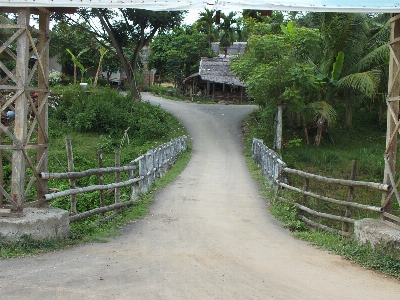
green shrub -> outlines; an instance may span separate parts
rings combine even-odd
[[[69,86],[59,88],[56,92],[59,96],[59,100],[56,107],[50,111],[49,115],[50,119],[50,123],[61,123],[69,128],[78,132],[89,132],[121,138],[125,130],[128,129],[128,134],[130,138],[140,143],[166,137],[169,130],[168,119],[168,114],[162,110],[159,106],[154,106],[147,102],[143,103],[133,103],[128,96],[126,97],[120,94],[117,90],[106,87],[101,87],[94,89],[85,90],[78,86]],[[115,144],[115,142],[107,142],[108,146]]]

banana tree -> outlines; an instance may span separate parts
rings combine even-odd
[[[90,49],[90,48],[87,47],[80,51],[76,56],[72,53],[70,49],[67,48],[66,50],[71,56],[72,61],[74,66],[74,85],[76,85],[77,70],[77,66],[80,68],[81,72],[81,80],[82,82],[84,72],[88,69],[83,68],[85,67],[79,62],[79,57]]]
[[[108,51],[109,50],[102,46],[101,46],[99,50],[100,54],[100,57],[98,67],[96,72],[95,79],[93,85],[93,87],[96,87],[98,79],[101,69],[103,59],[105,55]]]

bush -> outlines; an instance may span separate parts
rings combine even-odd
[[[52,70],[49,74],[49,79],[48,77],[49,83],[52,87],[53,86],[57,84],[61,83],[62,79],[62,73],[54,70]]]
[[[159,106],[154,106],[147,102],[143,103],[132,103],[131,99],[120,94],[117,90],[106,87],[101,87],[90,90],[83,89],[79,86],[61,87],[55,91],[59,96],[59,100],[55,107],[49,112],[50,123],[61,123],[78,132],[90,132],[105,135],[114,135],[120,138],[125,130],[129,128],[128,133],[130,138],[140,143],[166,137],[169,130],[168,119],[168,114],[162,110]]]

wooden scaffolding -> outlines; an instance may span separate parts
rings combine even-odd
[[[386,149],[384,153],[385,169],[383,183],[390,185],[392,187],[391,191],[383,194],[381,207],[382,207],[384,211],[382,215],[384,219],[390,219],[398,223],[400,219],[393,217],[393,214],[399,214],[400,212],[392,209],[396,200],[400,206],[399,184],[400,186],[400,170],[397,165],[398,149],[398,138],[400,127],[399,111],[400,95],[400,14],[392,14],[392,18],[390,19],[391,27],[391,33],[389,45],[390,51],[389,76],[387,102],[387,124]]]
[[[0,216],[19,216],[25,207],[31,206],[40,207],[46,206],[41,197],[47,192],[47,183],[38,176],[42,172],[46,172],[48,167],[48,154],[49,142],[48,137],[49,53],[50,34],[49,30],[50,16],[53,11],[43,8],[21,8],[3,7],[0,12],[17,13],[17,24],[11,24],[4,21],[0,23],[0,38],[1,42],[0,51],[0,88],[2,92],[0,99],[0,112],[1,116],[0,133]],[[39,19],[39,28],[30,27],[31,15],[37,15]],[[2,164],[6,161],[11,162],[11,168],[6,168]]]

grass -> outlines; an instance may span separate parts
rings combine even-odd
[[[385,134],[384,129],[374,123],[365,121],[356,124],[350,132],[339,125],[330,131],[335,144],[326,139],[320,147],[306,145],[302,139],[301,130],[289,130],[285,132],[284,138],[286,142],[282,154],[283,159],[290,167],[316,174],[332,177],[349,179],[352,160],[357,160],[357,180],[381,182],[383,177],[383,156],[385,141]],[[247,164],[254,178],[259,182],[261,190],[270,205],[270,211],[275,218],[282,222],[283,226],[291,230],[294,237],[305,240],[321,248],[338,254],[345,258],[355,262],[366,268],[379,271],[390,276],[400,279],[400,257],[398,251],[384,247],[372,249],[369,244],[362,245],[352,238],[346,238],[339,235],[307,227],[298,217],[298,209],[289,203],[284,203],[277,199],[276,194],[270,187],[251,157],[251,151],[247,150],[245,154],[247,159]],[[263,139],[267,145],[271,144],[270,128],[262,123],[261,113],[255,112],[242,122],[245,133],[246,149],[250,149],[252,138],[255,137]],[[321,194],[346,199],[347,195],[347,189],[341,189],[313,181],[312,191],[316,191]],[[373,192],[360,189],[356,189],[356,202],[380,206],[381,192]],[[358,219],[369,217],[379,218],[379,214],[353,210],[353,218]],[[284,191],[285,197],[297,202],[301,196]],[[292,185],[302,187],[303,182],[298,178],[292,177]],[[314,207],[321,212],[322,206],[316,201]],[[333,210],[337,208],[324,207]],[[297,141],[291,144],[290,141]],[[338,227],[342,226],[339,222]]]

